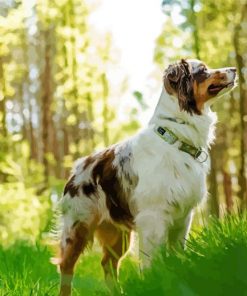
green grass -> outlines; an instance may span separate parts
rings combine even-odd
[[[103,272],[100,266],[100,254],[94,251],[87,252],[81,259],[77,266],[75,274],[73,295],[120,295],[122,290],[123,295],[143,295],[202,295],[208,296],[247,295],[247,219],[246,215],[242,217],[230,217],[223,222],[213,221],[199,233],[192,233],[186,251],[167,252],[163,249],[159,250],[150,269],[146,270],[141,276],[136,266],[129,259],[123,262],[120,272],[120,283],[113,292],[109,292],[103,280]],[[47,248],[39,244],[32,246],[23,243],[18,243],[7,249],[0,248],[0,295],[58,295],[59,278],[55,267],[48,262],[51,254]]]

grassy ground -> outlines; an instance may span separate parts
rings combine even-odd
[[[100,254],[94,251],[90,251],[82,258],[77,266],[74,282],[74,290],[73,295],[120,295],[122,290],[123,295],[143,295],[189,295],[222,296],[232,295],[236,296],[247,295],[247,216],[239,218],[235,217],[229,218],[223,222],[213,222],[200,233],[192,233],[186,251],[167,254],[166,250],[159,250],[151,268],[143,274],[139,275],[137,268],[130,260],[125,260],[120,271],[120,282],[113,293],[108,291],[103,279],[103,274],[100,264]],[[56,268],[49,263],[50,251],[45,247],[38,244],[34,247],[24,243],[18,243],[7,249],[0,248],[0,295],[16,295],[20,296],[31,295],[57,295],[59,279]]]

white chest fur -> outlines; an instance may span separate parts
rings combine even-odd
[[[136,212],[134,213],[136,226],[140,236],[140,248],[145,253],[150,254],[153,246],[158,245],[163,241],[170,242],[174,241],[184,243],[187,234],[190,227],[192,216],[192,211],[195,206],[200,203],[207,193],[206,184],[206,176],[209,170],[210,163],[209,158],[205,163],[200,163],[189,154],[178,149],[178,142],[172,145],[166,142],[157,135],[154,131],[154,126],[161,126],[170,129],[180,140],[185,142],[198,148],[201,147],[207,151],[214,138],[215,123],[217,119],[216,114],[211,111],[209,107],[204,108],[202,115],[191,115],[186,112],[181,112],[175,98],[170,96],[163,90],[158,104],[148,127],[131,139],[129,143],[131,148],[133,159],[132,167],[134,174],[138,175],[138,183],[130,198],[130,203],[134,205]],[[166,118],[177,118],[180,122],[174,122]]]
[[[147,208],[157,208],[169,212],[173,215],[175,211],[181,215],[198,204],[206,194],[206,174],[208,170],[209,161],[204,163],[200,163],[187,153],[180,151],[175,144],[171,145],[167,143],[155,134],[151,125],[149,128],[142,131],[134,140],[132,144],[133,160],[133,170],[138,177],[139,181],[133,196],[139,210]]]
[[[166,127],[172,131],[183,141],[196,147],[202,147],[207,151],[209,146],[214,139],[215,124],[217,119],[216,114],[211,111],[209,107],[204,109],[202,115],[191,115],[186,112],[181,112],[177,103],[177,99],[170,96],[163,90],[158,104],[148,127],[135,136],[131,142],[131,147],[133,154],[133,169],[139,179],[133,198],[137,204],[139,209],[144,208],[148,206],[152,208],[158,207],[168,211],[175,207],[175,208],[185,212],[200,202],[206,194],[206,176],[209,170],[209,160],[203,163],[200,163],[187,153],[179,150],[176,144],[171,145],[159,137],[154,131],[154,125]],[[167,118],[177,118],[185,124],[167,120]]]

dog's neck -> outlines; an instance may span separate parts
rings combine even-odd
[[[210,146],[214,139],[215,124],[217,120],[217,117],[215,113],[211,111],[210,107],[205,107],[202,111],[202,115],[197,115],[195,114],[191,115],[187,112],[181,111],[179,107],[177,98],[168,94],[164,88],[163,89],[160,98],[153,115],[149,123],[149,127],[150,126],[156,125],[169,128],[182,140],[194,145],[206,148]],[[171,118],[175,119],[174,122]]]

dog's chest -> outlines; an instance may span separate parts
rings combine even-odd
[[[199,163],[188,154],[184,152],[182,152],[168,144],[166,145],[161,145],[158,141],[157,149],[140,149],[136,149],[133,165],[133,170],[138,176],[138,183],[135,189],[133,197],[137,204],[138,208],[147,207],[161,207],[165,209],[175,207],[177,208],[188,209],[193,207],[200,202],[206,193],[206,177],[207,165]],[[151,144],[155,146],[155,142]],[[156,154],[152,152],[156,150]]]

